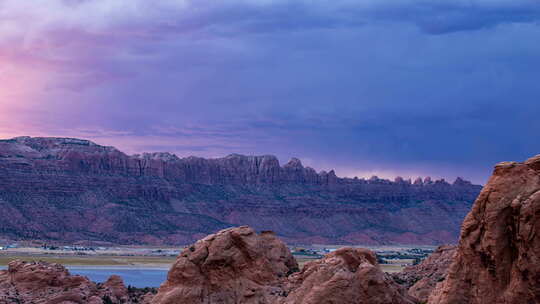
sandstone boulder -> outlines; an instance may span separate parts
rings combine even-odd
[[[406,295],[406,291],[396,284],[391,278],[381,271],[377,263],[375,254],[367,249],[357,249],[345,247],[326,255],[323,259],[307,263],[301,272],[295,274],[290,277],[290,292],[286,298],[280,299],[279,303],[286,304],[329,304],[333,303],[346,304],[385,304],[414,303],[413,299]]]
[[[95,297],[98,293],[96,285],[85,277],[79,276],[72,276],[62,265],[39,262],[25,262],[17,260],[9,263],[7,271],[0,271],[0,303],[60,303],[64,302],[71,303],[101,303],[101,297]]]
[[[274,303],[275,299],[283,293],[283,288],[287,275],[298,269],[298,265],[284,243],[277,239],[273,233],[265,232],[258,234],[251,228],[244,226],[243,227],[226,229],[202,239],[186,249],[181,253],[169,272],[167,280],[160,288],[152,303],[167,304],[201,303],[208,304],[213,303],[232,304],[251,303],[255,304]]]
[[[496,166],[493,174],[477,199],[462,225],[461,236],[455,259],[449,270],[447,279],[439,284],[429,298],[429,303],[438,304],[455,303],[488,304],[509,303],[540,303],[540,155],[530,159],[523,163],[511,162],[500,163]]]
[[[344,248],[329,254],[323,259],[308,263],[301,272],[295,272],[298,266],[287,247],[273,233],[265,232],[258,234],[251,228],[244,226],[237,228],[230,228],[204,238],[182,252],[168,274],[168,279],[160,288],[152,303],[157,304],[179,304],[183,303],[204,304],[218,303],[229,304],[311,304],[337,303],[341,304],[384,303],[414,303],[412,298],[406,296],[406,291],[380,270],[374,253],[365,249]]]
[[[99,304],[110,303],[117,304],[148,303],[153,294],[143,295],[139,289],[133,289],[130,293],[125,286],[121,278],[113,275],[105,284],[97,284],[83,276],[71,275],[65,267],[59,264],[40,262],[28,262],[17,260],[9,263],[7,270],[0,271],[0,303],[39,304],[75,303],[82,304]]]

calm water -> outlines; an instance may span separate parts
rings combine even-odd
[[[126,268],[88,267],[67,266],[71,274],[76,274],[85,276],[95,282],[105,282],[108,278],[110,276],[114,274],[122,277],[126,286],[130,285],[136,287],[159,287],[166,279],[168,269],[156,269],[134,268]],[[0,269],[6,269],[6,266],[0,266]]]
[[[164,269],[150,269],[132,268],[134,269],[126,268],[97,268],[97,269],[86,267],[67,267],[71,274],[76,274],[85,276],[95,282],[103,282],[107,280],[109,276],[114,274],[122,277],[126,286],[129,285],[136,287],[159,287],[166,279],[168,270]]]

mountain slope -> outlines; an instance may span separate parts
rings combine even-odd
[[[120,243],[189,243],[207,234],[232,225],[248,225],[260,230],[274,230],[287,242],[310,243],[351,243],[374,244],[407,243],[432,244],[455,241],[459,233],[459,226],[482,187],[459,179],[451,185],[443,181],[418,180],[413,183],[399,179],[394,182],[378,179],[360,179],[338,178],[333,171],[318,173],[295,159],[281,167],[275,156],[245,156],[233,154],[223,158],[207,159],[194,157],[180,158],[168,153],[153,153],[129,156],[111,147],[104,147],[85,140],[65,138],[40,138],[21,137],[0,141],[0,234],[13,238],[46,239],[65,241],[98,240]]]

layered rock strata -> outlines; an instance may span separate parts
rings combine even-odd
[[[194,157],[181,158],[169,153],[154,153],[129,156],[112,147],[101,146],[86,140],[63,138],[42,138],[21,137],[8,140],[0,140],[0,217],[0,237],[16,239],[41,239],[60,242],[103,242],[129,244],[189,244],[209,234],[230,226],[249,225],[258,230],[273,230],[286,241],[293,243],[364,244],[434,244],[457,241],[459,226],[481,188],[461,179],[450,184],[442,180],[434,181],[428,178],[411,181],[398,178],[394,181],[379,179],[338,178],[333,171],[318,173],[295,159],[282,166],[275,156],[245,156],[234,154],[223,158],[209,159]]]

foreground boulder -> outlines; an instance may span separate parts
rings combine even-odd
[[[0,272],[0,302],[7,303],[60,303],[64,302],[73,303],[93,303],[97,304],[102,303],[101,298],[97,296],[98,292],[96,285],[83,276],[73,276],[61,265],[41,262],[37,263],[30,263],[17,260],[9,263],[7,270]]]
[[[75,275],[71,275],[65,267],[59,264],[40,262],[26,262],[17,260],[9,263],[7,270],[0,271],[0,303],[26,303],[30,304],[48,303],[73,303],[88,304],[117,303],[144,303],[143,298],[149,303],[149,295],[145,298],[143,294],[138,294],[134,295],[129,293],[121,278],[117,276],[112,276],[105,284],[96,284],[83,276]],[[132,292],[139,293],[138,289]]]
[[[379,269],[375,255],[370,251],[363,249],[344,248],[328,255],[324,259],[308,263],[301,272],[290,275],[298,269],[298,265],[285,244],[268,231],[258,234],[251,228],[244,226],[237,228],[230,228],[204,238],[182,252],[168,274],[168,279],[160,288],[152,303],[157,304],[209,304],[213,303],[228,304],[297,304],[341,303],[345,304],[380,303],[414,303],[406,296],[404,291]]]
[[[540,303],[540,155],[530,159],[523,163],[507,162],[498,164],[492,176],[476,201],[462,226],[460,243],[454,261],[449,270],[447,279],[439,284],[428,300],[430,304],[463,303],[487,303],[491,304],[504,303]]]
[[[429,296],[437,284],[445,279],[449,268],[453,260],[457,247],[452,245],[441,245],[433,253],[418,265],[408,266],[401,272],[392,274],[392,276],[396,282],[408,289],[408,294],[412,296],[421,302],[427,302]]]
[[[408,297],[405,290],[399,286],[378,267],[375,254],[367,249],[341,248],[320,260],[309,262],[300,273],[295,274],[290,278],[291,290],[289,295],[278,303],[289,304],[320,304],[324,303],[357,304],[391,304],[414,303],[413,299]]]
[[[226,229],[202,239],[182,252],[169,272],[167,280],[160,288],[153,302],[162,304],[205,303],[220,303],[224,304],[243,303],[274,303],[277,297],[281,295],[287,275],[298,269],[298,265],[286,246],[270,232],[258,234],[251,228],[244,226],[237,228]]]

